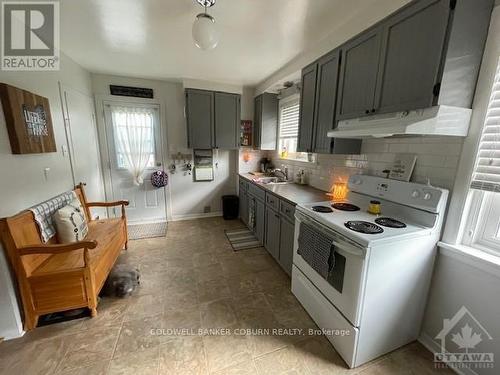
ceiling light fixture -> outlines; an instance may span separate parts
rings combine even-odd
[[[217,0],[196,0],[198,4],[199,4],[205,8],[204,12],[197,15],[192,28],[192,35],[195,43],[197,47],[203,50],[209,50],[214,48],[218,45],[219,37],[215,23],[215,19],[207,13],[207,8],[213,6]]]

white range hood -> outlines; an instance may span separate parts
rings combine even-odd
[[[440,105],[424,109],[386,114],[375,115],[353,119],[339,121],[337,128],[328,132],[328,137],[339,138],[351,138],[388,137],[396,135],[406,135],[410,136],[423,135],[448,136],[459,136],[463,137],[467,136],[469,127],[472,109]]]

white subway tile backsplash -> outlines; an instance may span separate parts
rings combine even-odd
[[[395,137],[379,139],[367,139],[363,141],[360,155],[317,155],[317,163],[307,163],[280,159],[274,154],[269,154],[276,166],[286,165],[289,169],[290,175],[294,176],[302,169],[306,171],[307,179],[310,185],[322,190],[329,190],[334,182],[346,181],[350,175],[361,173],[383,176],[382,171],[391,167],[396,154],[408,153],[417,155],[417,162],[411,180],[420,183],[427,183],[428,178],[433,185],[452,190],[463,142],[463,138],[453,137]]]

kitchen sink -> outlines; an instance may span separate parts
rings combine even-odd
[[[278,185],[289,184],[292,182],[288,181],[279,181],[281,180],[277,177],[261,177],[254,180],[255,182],[267,185]]]

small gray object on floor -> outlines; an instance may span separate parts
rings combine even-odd
[[[260,242],[254,235],[251,231],[246,228],[230,230],[225,230],[226,237],[227,237],[234,251],[238,251],[241,250],[254,248],[262,246]]]
[[[138,268],[127,264],[116,264],[112,269],[106,281],[102,290],[103,295],[110,296],[114,296],[123,298],[130,295],[140,283],[140,273]]]

